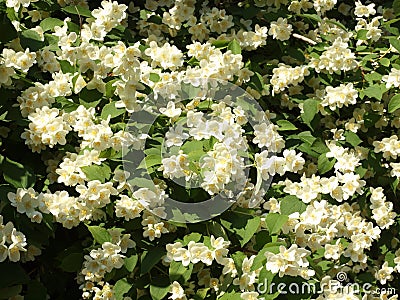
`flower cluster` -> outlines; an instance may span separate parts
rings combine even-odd
[[[337,108],[342,108],[343,106],[347,106],[351,104],[356,104],[358,95],[357,90],[355,90],[352,83],[345,85],[341,84],[340,86],[334,87],[328,86],[325,91],[326,93],[321,104],[321,105],[325,106],[329,106],[330,110],[334,110]]]
[[[262,284],[298,281],[322,285],[333,281],[338,272],[346,272],[356,284],[370,283],[375,288],[396,288],[400,278],[399,221],[400,135],[400,46],[397,22],[400,12],[398,1],[387,1],[295,0],[213,1],[179,0],[114,1],[60,0],[6,0],[0,7],[2,30],[0,37],[0,150],[1,194],[6,201],[0,203],[0,261],[13,270],[0,275],[1,289],[10,299],[35,298],[60,298],[59,292],[72,289],[71,282],[77,283],[71,297],[86,299],[237,299],[252,300],[278,296],[262,291]],[[318,295],[309,295],[309,299],[397,299],[387,291],[365,296],[368,291],[324,291]]]
[[[181,242],[177,242],[173,244],[168,244],[166,247],[167,251],[167,255],[164,259],[165,262],[177,261],[181,262],[183,266],[187,266],[191,263],[196,264],[200,262],[208,266],[211,266],[214,260],[219,264],[224,265],[228,268],[232,259],[226,257],[229,251],[228,248],[230,242],[225,240],[221,237],[216,238],[211,234],[210,243],[211,248],[202,243],[191,241],[188,244],[186,249]],[[229,271],[233,273],[233,270]]]
[[[358,66],[355,55],[348,47],[348,43],[343,42],[341,38],[337,38],[332,45],[326,48],[319,58],[312,58],[310,64],[310,65],[314,67],[317,72],[326,71],[331,74],[335,72],[354,70]]]
[[[311,252],[303,248],[300,248],[296,245],[291,245],[289,249],[283,246],[279,246],[279,253],[275,254],[267,251],[265,254],[266,258],[267,258],[266,269],[274,273],[279,273],[280,278],[284,275],[295,276],[300,276],[307,279],[314,275],[315,271],[307,268],[309,264],[307,257]]]
[[[0,246],[0,262],[4,261],[8,258],[10,261],[15,262],[19,261],[21,258],[21,252],[25,252],[28,250],[25,248],[27,244],[25,235],[21,232],[16,230],[13,223],[11,221],[4,225],[3,222],[3,217],[4,216],[0,215],[0,235],[1,239]]]
[[[82,275],[84,275],[86,281],[95,282],[100,282],[106,274],[115,268],[117,269],[122,267],[124,263],[123,257],[126,257],[122,253],[126,253],[127,249],[135,246],[134,242],[130,239],[130,235],[126,234],[122,235],[119,232],[116,236],[114,233],[114,242],[104,242],[101,247],[102,248],[92,250],[89,255],[85,255],[85,260],[83,264]]]

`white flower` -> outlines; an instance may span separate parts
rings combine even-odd
[[[160,112],[170,118],[175,118],[180,116],[182,111],[182,109],[180,108],[175,108],[175,104],[173,101],[169,101],[166,108],[163,108],[163,107],[159,109]]]
[[[171,285],[170,290],[171,296],[169,296],[169,299],[176,300],[185,300],[187,299],[185,293],[184,289],[181,286],[177,281],[174,281]]]
[[[374,15],[376,14],[376,10],[374,9],[375,5],[376,4],[372,3],[368,5],[363,5],[360,1],[356,1],[358,2],[355,2],[356,7],[355,8],[354,13],[357,17],[361,18],[362,17],[369,17],[370,15]]]
[[[276,39],[283,41],[288,40],[292,31],[292,25],[287,23],[287,19],[281,17],[276,21],[271,22],[270,28],[268,32],[270,36],[271,34],[275,40]]]

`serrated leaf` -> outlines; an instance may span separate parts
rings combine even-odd
[[[299,139],[304,142],[310,145],[311,146],[317,139],[318,138],[314,137],[310,131],[305,131],[295,135],[291,135],[287,138],[290,139]]]
[[[304,102],[303,107],[303,109],[302,118],[305,123],[309,125],[314,118],[318,111],[318,106],[319,102],[317,100],[313,99],[308,99]]]
[[[89,17],[93,17],[90,10],[81,6],[78,6],[73,5],[62,8],[61,10],[69,14],[80,15],[80,16]]]
[[[91,226],[87,225],[88,230],[89,230],[92,235],[92,236],[97,243],[101,245],[106,242],[111,242],[111,236],[109,232],[105,228],[98,226]]]
[[[141,256],[141,260],[140,273],[141,275],[149,272],[153,267],[153,266],[157,264],[165,254],[165,248],[155,247],[152,248],[143,252]]]
[[[20,264],[13,263],[6,261],[1,263],[0,282],[0,288],[4,288],[15,285],[20,284],[25,284],[29,282],[31,280],[23,268]]]
[[[114,83],[118,82],[120,80],[118,79],[113,79],[109,81],[108,81],[105,86],[105,97],[110,98],[114,96],[114,93],[116,89],[116,85]]]
[[[270,252],[275,254],[279,253],[279,248],[281,245],[285,245],[284,242],[270,242],[272,243],[267,243],[258,253],[255,258],[252,265],[251,270],[254,271],[258,269],[263,266],[267,259],[266,258],[265,254],[266,252]]]
[[[221,218],[221,223],[224,227],[233,232],[237,235],[240,242],[241,246],[244,246],[253,236],[257,230],[261,222],[260,216],[255,217],[250,215],[246,215],[237,213],[228,213],[222,220]]]
[[[266,216],[265,221],[268,229],[271,235],[279,232],[284,224],[287,222],[288,218],[288,216],[275,213],[270,213]]]
[[[242,265],[243,261],[246,256],[243,252],[239,251],[238,251],[231,255],[231,256],[234,262],[236,268],[240,275],[242,272]]]
[[[302,201],[295,196],[289,195],[287,196],[286,196],[280,200],[280,213],[284,215],[289,215],[295,212],[299,212],[300,214],[306,210],[307,205]]]
[[[365,80],[366,78],[367,82],[372,83],[374,81],[381,81],[383,76],[380,74],[376,72],[370,72],[372,73],[365,74]]]
[[[113,288],[114,294],[116,300],[121,300],[124,298],[124,294],[125,294],[131,289],[132,285],[132,284],[129,283],[126,278],[122,278],[116,282]]]
[[[186,282],[190,279],[193,269],[193,264],[189,264],[189,265],[185,267],[181,262],[172,261],[169,268],[169,277],[171,281],[178,281],[182,283]]]
[[[61,20],[56,18],[49,17],[44,19],[40,22],[40,26],[43,30],[45,32],[51,30],[53,30],[55,26],[63,26],[64,24],[65,23]]]
[[[101,165],[95,165],[85,166],[81,167],[81,169],[84,173],[86,176],[88,180],[98,180],[102,183],[103,183],[110,178],[111,172],[111,168],[107,165],[103,164]]]
[[[150,294],[152,298],[152,299],[159,300],[163,299],[167,295],[170,290],[170,283],[168,279],[169,278],[163,277],[165,278],[157,278],[153,280],[152,281],[150,285]]]
[[[20,41],[21,45],[24,49],[29,48],[30,51],[37,51],[44,47],[45,47],[45,45],[44,41],[42,41],[40,36],[36,31],[32,30],[28,29],[30,30],[23,30],[20,36]]]
[[[386,89],[384,86],[384,85],[375,84],[373,85],[368,87],[364,89],[360,92],[360,96],[362,99],[364,95],[365,95],[370,98],[374,98],[381,101],[383,93],[387,90]]]
[[[183,246],[184,246],[188,245],[190,241],[199,242],[202,236],[200,233],[194,232],[192,233],[191,233],[187,235],[183,238]]]
[[[357,134],[351,131],[347,131],[344,135],[346,139],[346,143],[347,142],[354,147],[358,146],[362,141],[358,136]]]
[[[390,60],[387,58],[383,58],[379,60],[379,63],[384,66],[386,67],[390,66]]]
[[[83,259],[83,254],[81,253],[71,253],[65,257],[62,261],[60,267],[63,271],[68,272],[75,272],[79,271],[82,267]]]
[[[1,168],[3,172],[3,176],[4,180],[12,185],[16,188],[25,188],[32,187],[35,183],[36,177],[33,171],[30,167],[21,164],[8,158],[4,158],[1,164]]]
[[[235,39],[230,42],[229,43],[227,49],[231,51],[233,55],[234,54],[241,54],[241,48],[239,43],[238,43]]]
[[[326,173],[332,169],[336,162],[336,159],[334,158],[330,158],[326,157],[326,153],[322,154],[318,157],[318,168],[319,172],[321,175]]]
[[[46,299],[47,297],[47,290],[45,286],[40,282],[36,280],[31,280],[28,285],[26,295],[25,293],[24,299],[29,300],[35,300]]]
[[[361,30],[357,31],[357,34],[356,39],[359,40],[367,40],[367,36],[368,30],[364,29],[359,29]]]
[[[390,38],[389,41],[391,45],[392,46],[398,51],[400,52],[400,40],[399,40],[396,38]]]
[[[285,120],[280,120],[278,121],[277,122],[278,127],[279,125],[278,131],[284,131],[297,130],[298,128],[293,124],[289,121]]]
[[[162,160],[161,153],[159,154],[155,154],[147,155],[141,162],[137,168],[140,169],[140,168],[144,168],[148,169],[157,165],[161,165],[162,164]]]
[[[0,32],[0,42],[5,43],[10,41],[18,37],[18,36],[17,32],[15,28],[12,24],[10,20],[7,16],[6,14],[0,14],[1,29]]]
[[[124,261],[124,265],[126,269],[130,272],[134,272],[133,271],[137,264],[138,259],[138,255],[136,254],[130,256],[125,258]]]
[[[388,111],[389,113],[393,113],[398,109],[400,108],[400,94],[398,94],[394,96],[390,99],[388,106]]]

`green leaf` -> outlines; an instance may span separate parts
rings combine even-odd
[[[163,277],[165,278],[157,278],[153,280],[152,281],[150,285],[150,294],[152,298],[152,299],[159,300],[163,299],[168,293],[170,290],[170,283],[168,279],[169,278]]]
[[[25,284],[29,282],[30,280],[29,276],[27,275],[25,271],[20,264],[12,263],[6,261],[1,263],[0,282],[0,288],[4,288],[15,285],[20,284]]]
[[[18,37],[18,36],[17,32],[15,28],[12,24],[10,20],[7,16],[6,14],[0,14],[0,21],[1,25],[0,36],[0,42],[5,43],[10,41]]]
[[[114,79],[109,81],[108,81],[105,86],[105,96],[108,98],[110,98],[114,96],[114,93],[116,89],[116,85],[113,84],[119,81],[118,79]]]
[[[115,107],[115,102],[113,102],[106,104],[103,108],[101,114],[101,118],[106,120],[109,115],[111,118],[111,119],[116,117],[124,113],[125,111],[125,109]]]
[[[381,81],[381,80],[383,76],[379,73],[374,71],[374,72],[369,73],[364,76],[368,83],[369,81],[370,85],[373,81]]]
[[[305,18],[319,22],[323,22],[322,21],[321,17],[315,14],[301,14],[298,16]]]
[[[367,87],[367,88],[360,91],[360,98],[362,98],[365,96],[366,96],[370,98],[374,98],[381,101],[383,93],[387,90],[384,84],[374,84],[374,85]]]
[[[97,101],[103,97],[103,94],[96,89],[92,89],[90,90],[86,87],[79,92],[79,98],[82,99],[87,102]]]
[[[279,232],[284,224],[287,222],[288,218],[288,216],[275,213],[270,213],[266,216],[265,221],[268,229],[271,235]]]
[[[399,178],[397,178],[393,180],[390,185],[391,185],[392,191],[393,189],[393,191],[395,195],[397,191],[397,187],[399,183]]]
[[[243,261],[246,256],[243,252],[239,251],[238,251],[231,255],[231,256],[234,261],[235,265],[236,268],[239,273],[239,276],[242,272],[242,267]]]
[[[200,233],[194,232],[187,235],[183,238],[183,246],[184,246],[188,245],[190,241],[199,242],[202,236]]]
[[[39,300],[46,299],[47,297],[47,290],[45,286],[40,282],[36,280],[33,280],[29,282],[26,294],[24,297],[24,300]]]
[[[280,200],[280,213],[284,215],[289,215],[295,212],[299,212],[300,214],[306,210],[307,205],[302,201],[295,196],[291,195],[287,195],[289,196],[286,196]]]
[[[212,45],[217,48],[222,48],[227,47],[230,42],[226,40],[216,40],[212,42]]]
[[[75,68],[74,66],[70,64],[70,62],[64,60],[60,60],[59,62],[61,69],[63,73],[73,73],[75,72]]]
[[[285,243],[283,242],[270,242],[272,243],[267,243],[258,253],[255,258],[252,265],[251,270],[254,271],[258,269],[264,265],[267,259],[266,258],[265,254],[266,252],[270,252],[275,254],[279,253],[279,248],[281,245],[285,245]]]
[[[20,41],[21,45],[24,49],[29,48],[30,51],[36,51],[44,47],[45,47],[45,45],[44,41],[42,41],[40,36],[36,31],[32,30],[23,30],[20,36]]]
[[[398,94],[394,96],[390,99],[388,106],[388,111],[389,113],[393,113],[398,109],[400,108],[400,94]]]
[[[172,261],[169,267],[169,277],[171,281],[178,281],[182,283],[186,282],[190,279],[193,269],[193,264],[191,263],[186,267],[180,262]]]
[[[88,229],[92,235],[92,236],[97,243],[101,245],[106,242],[111,242],[111,236],[109,232],[105,228],[98,226],[91,226],[87,225]]]
[[[137,264],[138,259],[138,255],[136,254],[129,256],[124,259],[124,265],[126,269],[130,272],[134,272],[133,271]]]
[[[150,73],[149,79],[154,82],[159,82],[161,78],[157,73]]]
[[[116,282],[113,289],[115,298],[117,300],[121,300],[124,298],[124,294],[125,294],[131,289],[132,285],[132,284],[129,283],[126,278],[122,278]]]
[[[384,66],[387,67],[391,66],[390,65],[390,60],[387,58],[383,58],[379,60],[379,63]]]
[[[77,6],[72,5],[60,9],[68,14],[73,14],[82,16],[87,17],[93,17],[90,10],[81,6]]]
[[[270,293],[271,291],[272,284],[271,284],[276,274],[274,274],[264,268],[260,271],[258,280],[259,284],[257,288],[265,300],[271,300],[276,298],[280,295],[279,291],[273,294]]]
[[[347,131],[344,135],[346,139],[346,143],[347,142],[354,147],[358,146],[362,141],[358,136],[358,135],[351,131]]]
[[[302,114],[302,118],[305,123],[309,125],[314,118],[318,111],[318,106],[319,102],[317,100],[313,99],[308,99],[304,102],[303,107],[304,114],[303,112]]]
[[[393,9],[395,14],[397,15],[400,14],[400,0],[394,0],[392,6]]]
[[[65,257],[62,261],[60,267],[63,271],[68,272],[75,272],[79,271],[82,267],[83,259],[83,254],[81,253],[71,253]]]
[[[250,82],[252,86],[252,87],[261,92],[263,90],[264,84],[264,80],[262,76],[258,72],[254,72],[254,75],[250,78]],[[244,108],[243,106],[242,108]]]
[[[232,54],[241,54],[241,48],[239,43],[238,43],[235,39],[230,42],[229,43],[227,49],[230,50],[231,50]]]
[[[279,125],[278,131],[284,131],[297,130],[298,128],[293,124],[289,121],[285,120],[280,120],[278,121],[277,122],[278,127]]]
[[[149,272],[153,267],[153,266],[157,264],[165,254],[165,249],[160,247],[154,247],[150,249],[143,252],[141,256],[141,260],[140,275],[145,274]]]
[[[216,237],[222,237],[226,240],[230,240],[229,239],[223,226],[218,223],[215,221],[211,221],[211,222],[207,224],[207,226],[211,234],[212,234]]]
[[[360,29],[362,30],[357,31],[357,34],[356,39],[359,40],[367,40],[367,36],[368,30],[364,29]]]
[[[43,30],[45,32],[51,30],[53,30],[55,26],[63,26],[64,24],[64,22],[62,20],[55,18],[48,17],[50,18],[46,18],[40,22],[40,26]]]
[[[33,171],[29,166],[25,166],[6,157],[2,162],[1,167],[3,172],[3,176],[4,180],[12,185],[16,188],[26,188],[33,187],[35,183],[36,178]]]
[[[15,285],[10,287],[2,288],[0,290],[0,299],[8,299],[13,297],[16,296],[21,293],[22,289],[22,285]]]
[[[306,132],[302,132],[296,135],[291,135],[287,138],[290,139],[299,139],[304,142],[310,145],[311,146],[317,139],[318,138],[314,137],[310,131],[304,131]]]
[[[233,232],[237,235],[240,242],[241,246],[244,246],[253,236],[257,230],[261,222],[261,218],[259,216],[255,217],[251,215],[246,215],[238,213],[229,213],[224,216],[224,219],[221,219],[221,223],[224,227]]]
[[[233,292],[225,293],[221,296],[223,297],[218,298],[218,300],[242,300],[241,295],[241,293],[240,292],[236,292],[232,291]]]
[[[111,172],[111,168],[107,165],[104,164],[100,165],[93,165],[81,167],[82,171],[84,172],[86,176],[89,181],[94,180],[98,180],[103,183],[110,178]]]
[[[319,172],[321,175],[326,173],[332,169],[336,162],[336,159],[334,158],[330,158],[326,157],[326,153],[322,154],[318,157],[318,168]]]
[[[399,39],[392,37],[394,38],[390,38],[389,41],[391,45],[392,46],[397,50],[400,52],[400,40],[397,40]]]

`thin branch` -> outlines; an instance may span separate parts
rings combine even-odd
[[[296,33],[295,33],[293,34],[292,35],[292,36],[298,39],[302,40],[311,44],[311,45],[315,45],[318,43],[314,41],[309,38],[306,37]]]

